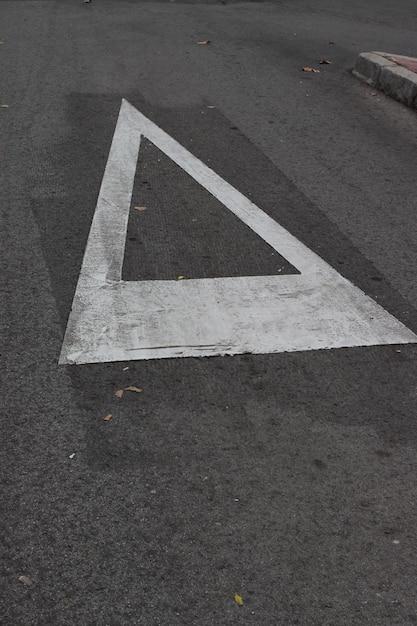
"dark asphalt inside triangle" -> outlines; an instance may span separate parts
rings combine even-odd
[[[200,278],[292,274],[299,274],[298,270],[291,265],[275,250],[254,232],[147,139],[142,138],[130,212],[122,278],[126,280],[171,280],[181,276],[188,278]]]

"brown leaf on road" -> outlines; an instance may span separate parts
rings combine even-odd
[[[24,575],[22,575],[18,577],[18,580],[22,583],[27,586],[31,586],[33,583],[32,579],[28,576]]]
[[[325,58],[321,58],[319,62],[322,65],[332,64],[332,61],[329,60]]]
[[[129,386],[124,389],[125,391],[129,391],[139,393],[143,392],[143,389],[135,386]]]
[[[303,72],[316,73],[320,73],[320,71],[319,69],[308,66],[304,66],[302,69]]]
[[[235,594],[234,597],[234,602],[239,606],[243,606],[244,602],[243,598],[239,594]]]
[[[124,389],[119,389],[114,392],[114,393],[117,398],[121,399],[123,397],[124,393]]]
[[[210,40],[201,40],[203,41],[199,41],[198,40],[197,45],[207,45],[211,43]]]
[[[111,421],[113,416],[111,415],[113,414],[109,414],[105,416],[102,419],[107,422]]]

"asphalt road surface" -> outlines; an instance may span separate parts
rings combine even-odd
[[[416,114],[354,79],[350,72],[358,52],[374,50],[416,55],[417,6],[414,0],[236,2],[46,1],[1,1],[0,6],[1,247],[1,444],[2,592],[0,622],[5,625],[257,625],[400,625],[417,623],[416,572],[417,534],[417,383],[416,344],[388,345],[283,353],[58,365],[58,360],[122,98],[127,100],[411,330],[417,331]],[[143,140],[134,186],[123,267],[124,281],[298,274],[296,267],[274,251],[151,143]],[[115,391],[132,385],[144,390],[115,397]],[[301,72],[302,66],[320,67],[320,73]],[[319,66],[322,57],[333,63]]]

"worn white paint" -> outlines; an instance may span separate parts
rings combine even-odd
[[[92,224],[60,358],[60,363],[86,363],[158,358],[234,354],[247,352],[262,353],[385,344],[416,343],[417,336],[347,280],[244,196],[128,103],[123,100]],[[300,275],[199,279],[176,281],[150,281],[126,282],[121,280],[127,225],[141,136],[145,136],[300,271]]]

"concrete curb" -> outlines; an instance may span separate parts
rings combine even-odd
[[[382,52],[360,53],[352,72],[355,76],[370,85],[383,91],[390,96],[409,106],[417,109],[417,74],[402,66],[392,60],[392,55]],[[397,57],[405,59],[410,57]]]

